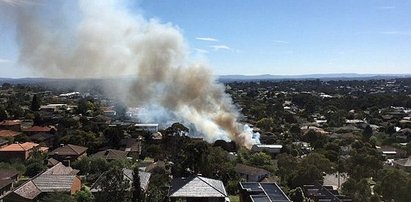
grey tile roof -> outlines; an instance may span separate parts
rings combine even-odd
[[[54,166],[50,168],[40,175],[74,175],[78,173],[80,171],[75,169],[74,169],[70,167],[64,165],[60,162]]]
[[[127,158],[128,153],[129,152],[125,151],[110,149],[106,149],[108,150],[101,151],[94,154],[93,157],[102,158],[109,160],[114,160],[123,159]]]
[[[74,180],[78,176],[74,175],[79,171],[65,166],[61,163],[58,164],[49,169],[42,173],[32,178],[32,179],[18,187],[12,192],[24,198],[29,199],[33,199],[37,197],[40,193],[45,192],[52,192],[57,191],[70,192],[71,186]]]
[[[203,177],[199,176],[193,177],[172,179],[171,186],[169,192],[169,197],[185,198],[186,197],[228,197],[222,181]]]
[[[266,175],[270,173],[270,172],[264,169],[262,169],[246,165],[242,164],[237,164],[234,169],[238,173],[249,175],[259,176],[264,175]]]
[[[71,187],[73,182],[76,177],[75,175],[49,175],[45,174],[47,175],[41,175],[38,177],[32,180],[33,182],[41,192],[52,192],[56,191],[61,192],[70,192]]]

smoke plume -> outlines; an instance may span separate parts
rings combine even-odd
[[[211,72],[206,65],[193,62],[189,59],[189,50],[179,28],[169,23],[163,23],[155,19],[146,19],[141,15],[131,14],[127,7],[129,2],[114,0],[103,1],[98,0],[78,1],[51,1],[38,1],[34,5],[13,6],[17,37],[17,42],[20,48],[19,63],[44,76],[60,78],[86,78],[131,76],[136,79],[127,86],[115,87],[116,96],[130,106],[158,106],[177,117],[194,125],[197,130],[201,132],[206,140],[211,142],[218,139],[233,140],[239,144],[249,148],[258,141],[251,130],[238,122],[239,115],[232,103],[231,99],[224,91],[224,86],[215,82]],[[69,10],[77,15],[65,15]]]

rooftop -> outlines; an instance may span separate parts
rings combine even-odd
[[[39,146],[40,145],[32,142],[26,142],[24,143],[17,143],[8,145],[2,148],[0,148],[0,151],[3,152],[20,151],[27,151]]]
[[[228,196],[222,182],[223,181],[197,176],[194,177],[184,178],[177,178],[172,180],[171,185],[169,191],[169,197],[183,198],[188,197],[226,197]]]

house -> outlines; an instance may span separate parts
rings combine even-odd
[[[273,202],[271,201],[280,202],[291,202],[291,201],[279,186],[275,183],[269,183],[249,182],[239,182],[240,194],[240,202],[252,202],[256,201],[263,202]]]
[[[172,202],[183,200],[187,202],[225,202],[228,197],[226,190],[222,181],[203,177],[199,176],[192,176],[194,177],[182,178],[176,178],[171,181],[171,185],[169,191],[168,196]]]
[[[139,171],[140,185],[141,189],[142,187],[143,192],[145,192],[147,191],[151,175],[152,174],[147,172],[141,171]],[[123,179],[127,181],[129,184],[128,192],[129,191],[131,191],[132,184],[133,182],[133,170],[129,169],[123,168]],[[105,173],[103,173],[96,181],[91,187],[90,189],[93,194],[97,196],[102,192],[101,185],[101,180],[103,179],[103,175],[105,175]]]
[[[49,105],[45,105],[40,107],[40,111],[49,112],[51,112],[64,111],[68,109],[68,105],[66,104],[47,104]]]
[[[23,131],[26,135],[30,136],[35,134],[38,133],[48,133],[53,134],[58,130],[53,126],[49,127],[45,126],[46,127],[38,126],[31,126],[33,127],[25,128],[24,127]]]
[[[55,136],[54,134],[46,133],[37,133],[29,137],[31,141],[35,142],[42,145],[49,146],[53,146],[53,143]]]
[[[49,148],[45,147],[40,147],[40,145],[32,142],[26,142],[24,143],[17,143],[8,145],[1,148],[0,149],[0,160],[3,160],[18,159],[24,160],[28,159],[33,151],[38,150],[42,152],[47,152]]]
[[[142,147],[141,140],[133,138],[122,139],[122,145],[124,145],[124,151],[128,152],[128,157],[131,157],[135,159],[139,158],[140,154],[141,156]]]
[[[87,156],[86,150],[89,148],[76,145],[68,144],[66,145],[60,145],[62,146],[58,148],[49,153],[49,156],[61,162],[68,163],[68,165],[73,161],[81,158]]]
[[[0,137],[6,138],[9,137],[15,137],[21,134],[21,133],[16,131],[10,130],[0,130]]]
[[[242,164],[237,164],[234,169],[236,173],[237,173],[248,182],[259,182],[270,175],[270,172],[266,170]]]
[[[4,194],[13,189],[15,183],[18,179],[19,173],[15,170],[4,169],[0,169],[0,201]]]
[[[98,152],[92,155],[93,157],[106,159],[106,160],[110,161],[113,160],[117,160],[126,159],[128,155],[128,153],[129,152],[125,151],[110,149],[106,149],[106,150]]]
[[[147,131],[153,133],[158,132],[159,124],[135,124],[134,126],[136,131]]]
[[[46,193],[59,192],[74,194],[81,189],[81,179],[77,176],[78,170],[73,169],[65,166],[61,163],[59,163],[51,168],[36,176],[24,183],[8,194],[4,198],[4,202],[29,202],[36,201],[41,198],[42,195]]]
[[[305,196],[317,202],[327,201],[334,202],[349,202],[353,201],[349,197],[338,194],[340,193],[336,190],[334,190],[332,186],[324,186],[317,183],[318,184],[308,185],[304,185],[303,188]]]
[[[283,146],[281,145],[270,145],[260,144],[256,144],[252,146],[251,151],[254,152],[259,152],[266,151],[273,155],[278,154],[279,154]]]
[[[403,171],[411,172],[411,156],[409,156],[409,157],[405,159],[401,159],[394,161],[393,162],[395,167],[399,168],[405,170]]]
[[[6,130],[21,131],[21,127],[22,121],[20,120],[5,120],[0,122],[0,129]]]

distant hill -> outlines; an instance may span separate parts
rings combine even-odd
[[[255,80],[301,80],[310,79],[333,80],[359,80],[382,79],[405,78],[411,78],[411,74],[367,74],[345,73],[335,74],[317,74],[295,75],[272,75],[268,74],[260,75],[224,75],[217,77],[222,81],[234,81]]]
[[[295,75],[273,75],[269,74],[257,75],[223,75],[217,76],[218,80],[223,82],[236,81],[247,81],[270,80],[303,80],[310,79],[333,80],[360,80],[383,79],[406,78],[411,78],[411,74],[367,74],[345,73],[335,74],[317,74]],[[130,77],[120,77],[118,78],[103,78],[75,79],[66,79],[44,78],[20,78],[16,79],[8,78],[0,78],[0,84],[4,83],[21,84],[44,84],[55,83],[67,85],[73,85],[79,82],[82,83],[96,83],[109,81],[114,82],[118,82],[119,78],[122,81],[129,81],[133,79]]]

